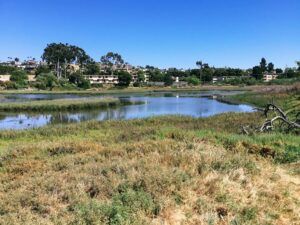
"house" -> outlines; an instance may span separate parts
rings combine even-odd
[[[39,66],[39,62],[35,60],[25,60],[20,67],[26,71],[30,73],[34,73],[35,69]]]

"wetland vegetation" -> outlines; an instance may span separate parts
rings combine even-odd
[[[284,133],[276,130],[266,133],[259,133],[247,136],[241,133],[241,125],[246,124],[253,125],[266,119],[259,111],[253,113],[228,113],[206,118],[195,118],[183,116],[167,116],[133,120],[100,122],[92,121],[75,124],[46,126],[41,128],[19,131],[0,131],[0,191],[1,195],[0,210],[0,223],[9,224],[158,224],[164,223],[173,224],[297,224],[300,220],[299,177],[300,143],[299,132]],[[260,105],[256,100],[258,95],[263,99],[272,95],[276,103],[291,113],[298,112],[299,100],[299,90],[296,85],[292,91],[268,89],[259,92],[228,97]]]

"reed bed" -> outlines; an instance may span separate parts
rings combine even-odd
[[[128,104],[135,104],[130,102],[122,102],[116,98],[79,98],[77,99],[59,99],[51,100],[29,101],[24,102],[2,103],[0,105],[0,111],[9,112],[19,112],[30,111],[34,112],[49,111],[55,111],[59,110],[60,111],[64,110],[69,111],[73,110],[88,109],[104,108],[121,105]]]

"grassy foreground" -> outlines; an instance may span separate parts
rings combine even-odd
[[[81,98],[79,99],[59,99],[51,100],[31,101],[23,102],[1,103],[0,106],[0,111],[13,112],[20,111],[24,112],[25,111],[49,111],[66,110],[71,111],[69,110],[92,109],[99,108],[103,108],[120,105],[125,104],[130,104],[130,102],[122,102],[116,98]]]
[[[300,166],[299,135],[274,133],[249,136],[239,134],[240,124],[246,121],[250,123],[259,119],[263,120],[258,113],[241,114],[229,113],[205,119],[195,119],[187,117],[164,117],[127,121],[88,122],[63,126],[53,126],[25,131],[0,131],[0,224],[156,224],[293,224],[300,224]]]

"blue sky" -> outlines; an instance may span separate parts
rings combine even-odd
[[[296,60],[300,60],[300,0],[294,0],[168,0],[116,0],[112,1],[92,0],[0,0],[0,59],[4,60],[9,56],[23,59],[29,56],[40,57],[47,43],[56,42],[64,42],[80,46],[92,57],[98,61],[102,55],[109,51],[115,51],[121,53],[126,61],[134,65],[143,65],[147,64],[164,68],[170,67],[187,68],[195,67],[195,61],[200,59],[212,65],[219,67],[225,66],[247,68],[257,65],[261,57],[266,57],[268,61],[272,61],[277,67],[294,66]]]

